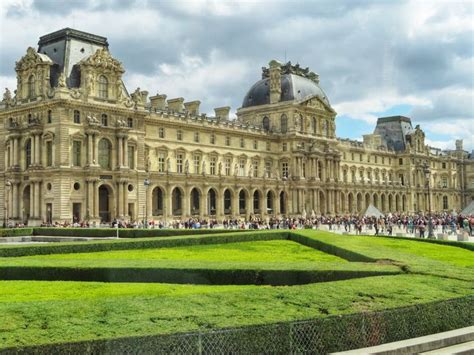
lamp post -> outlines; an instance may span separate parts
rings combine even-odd
[[[144,181],[145,191],[145,224],[145,228],[148,228],[148,223],[147,219],[148,209],[147,203],[148,197],[148,187],[150,184],[150,182],[148,178],[147,177]]]
[[[11,183],[10,181],[6,181],[5,184],[6,190],[5,203],[4,222],[4,227],[7,228],[8,226],[8,219],[9,201],[9,195],[10,191]]]
[[[430,183],[430,179],[431,171],[427,162],[423,165],[423,171],[427,182],[428,194],[428,210],[429,214],[428,227],[428,238],[433,238],[433,228],[431,212],[431,204]]]

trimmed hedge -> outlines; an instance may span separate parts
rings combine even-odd
[[[0,280],[27,280],[50,281],[72,281],[105,282],[169,283],[178,284],[221,285],[260,285],[287,286],[352,279],[365,277],[400,274],[402,271],[386,271],[318,270],[314,271],[308,270],[286,270],[220,269],[161,268],[135,268],[107,267],[85,268],[59,267],[33,267],[13,266],[0,268]]]
[[[192,235],[201,235],[230,233],[241,232],[248,232],[248,230],[213,229],[136,229],[119,228],[119,238],[139,238],[162,237]],[[61,228],[63,227],[53,228],[41,227],[39,228],[34,228],[33,235],[42,236],[52,236],[75,237],[87,237],[91,238],[96,237],[116,237],[117,233],[117,228]]]
[[[10,257],[51,254],[80,253],[85,253],[118,250],[141,249],[186,246],[204,244],[216,244],[253,241],[284,240],[288,239],[288,231],[282,231],[272,230],[270,231],[252,231],[233,233],[228,233],[200,236],[188,236],[176,237],[133,240],[114,240],[86,242],[49,244],[18,246],[12,247],[0,248],[0,257]]]
[[[408,240],[429,243],[443,245],[448,246],[452,246],[474,251],[474,243],[465,242],[457,241],[441,240],[435,239],[413,238],[409,237],[391,236],[383,236],[363,235],[365,236],[379,238],[386,238],[402,240]]]
[[[0,229],[0,237],[6,237],[25,236],[29,236],[33,235],[33,228],[7,228],[3,229],[4,228]]]
[[[280,354],[299,353],[322,354],[366,347],[428,335],[469,326],[474,323],[474,295],[460,298],[374,312],[369,312],[299,321],[212,330],[204,332],[182,333],[92,340],[69,343],[50,344],[26,347],[10,347],[1,351],[6,354],[74,354],[161,353],[165,354],[174,353],[224,354],[231,353],[257,354],[264,353]]]
[[[299,234],[296,232],[289,232],[289,239],[300,244],[307,246],[311,248],[319,250],[328,254],[331,254],[352,262],[376,262],[378,259],[371,258],[366,256],[337,246],[325,243],[319,240],[313,239],[309,237]]]

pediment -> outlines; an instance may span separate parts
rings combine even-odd
[[[123,67],[121,62],[112,57],[108,49],[104,48],[99,48],[95,53],[87,58],[82,60],[79,64],[86,66],[90,66],[103,69],[107,69],[116,72],[124,73],[125,71]]]
[[[53,64],[53,62],[47,55],[38,53],[34,48],[30,47],[29,47],[25,56],[24,56],[17,62],[16,63],[16,67],[15,67],[17,71],[27,70],[28,69],[33,68],[40,64]]]
[[[334,109],[329,105],[322,101],[320,97],[316,95],[312,95],[312,96],[307,97],[295,103],[299,104],[297,105],[302,105],[306,107],[323,110],[331,113],[335,113]]]

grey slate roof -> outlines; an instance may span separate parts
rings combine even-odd
[[[310,96],[316,95],[318,97],[329,106],[330,106],[329,100],[324,92],[316,82],[298,75],[292,74],[285,74],[281,76],[281,101],[285,101],[300,100]],[[270,78],[265,78],[255,83],[246,94],[243,101],[242,108],[267,104],[270,103]]]
[[[404,151],[406,147],[406,135],[413,133],[414,130],[411,123],[411,119],[407,117],[403,116],[390,116],[386,117],[378,118],[376,127],[373,134],[379,134],[382,138],[383,145],[388,149],[398,151]]]

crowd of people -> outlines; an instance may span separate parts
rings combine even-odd
[[[306,218],[280,218],[270,217],[266,219],[255,217],[248,220],[238,219],[223,219],[225,220],[191,218],[182,220],[177,219],[167,222],[153,220],[129,222],[118,220],[114,220],[109,226],[116,228],[160,228],[188,229],[211,228],[238,229],[317,229],[324,228],[330,230],[344,231],[348,233],[380,235],[392,235],[394,228],[416,236],[426,237],[430,230],[443,233],[455,233],[462,230],[474,236],[474,215],[467,216],[445,213],[433,214],[429,216],[425,214],[398,214],[394,213],[379,217],[354,215],[328,216],[323,215]],[[72,223],[67,222],[50,224],[44,223],[43,226],[54,227],[102,227],[83,221]],[[22,227],[21,224],[14,227]]]

